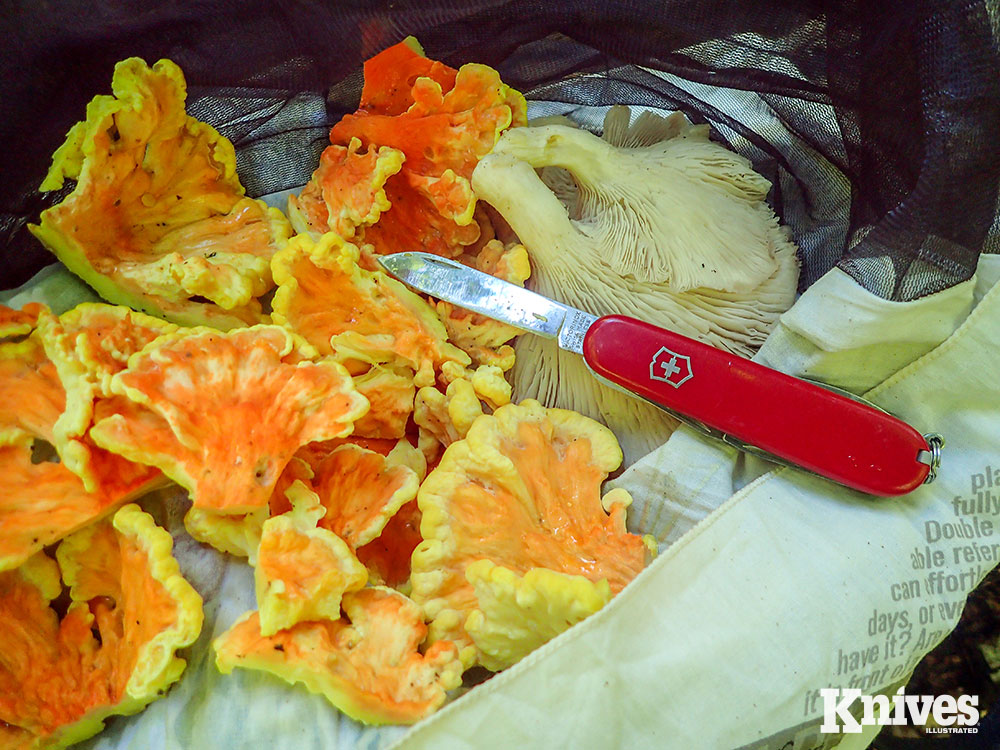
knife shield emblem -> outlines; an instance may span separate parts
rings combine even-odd
[[[676,388],[694,376],[691,367],[690,357],[676,353],[665,347],[661,347],[653,357],[650,363],[650,379],[665,382]]]

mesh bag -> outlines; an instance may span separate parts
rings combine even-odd
[[[417,36],[430,56],[455,66],[472,60],[490,65],[533,103],[530,115],[563,114],[592,129],[599,127],[605,106],[615,103],[686,112],[694,121],[711,123],[716,138],[749,158],[774,185],[770,200],[802,248],[803,289],[836,264],[874,294],[906,302],[970,278],[980,251],[995,251],[989,232],[996,212],[999,155],[994,138],[1000,127],[1000,82],[995,23],[985,2],[912,1],[770,2],[560,3],[511,2],[356,4],[339,7],[285,2],[263,4],[228,1],[211,5],[162,2],[127,15],[107,4],[74,1],[41,7],[24,4],[4,12],[2,98],[3,181],[0,185],[0,246],[4,255],[3,288],[17,286],[51,260],[24,226],[63,195],[36,192],[53,152],[94,94],[107,91],[113,64],[124,57],[171,58],[181,66],[189,82],[189,112],[215,126],[236,145],[240,176],[251,197],[304,185],[319,158],[329,125],[357,106],[363,60],[410,33]]]

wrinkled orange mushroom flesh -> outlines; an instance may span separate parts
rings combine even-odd
[[[372,579],[392,587],[400,587],[408,581],[410,576],[410,562],[413,551],[421,540],[419,528],[421,514],[416,500],[412,500],[404,505],[394,514],[376,539],[357,549],[357,557],[369,570]]]
[[[384,218],[374,225],[365,229],[363,239],[376,255],[383,255],[415,249],[448,257],[460,254],[465,246],[471,245],[479,239],[480,229],[477,223],[458,224],[451,217],[442,214],[426,191],[395,180],[389,180],[385,188],[386,196],[393,208],[384,214]],[[452,204],[445,207],[445,213],[463,215],[474,204],[475,198],[470,186],[468,190],[460,193],[456,191],[445,197],[453,199]]]
[[[298,228],[320,234],[330,229],[345,239],[353,238],[358,229],[376,223],[384,211],[391,206],[384,190],[385,181],[400,170],[404,158],[401,152],[390,148],[371,148],[361,153],[359,139],[352,139],[347,146],[330,146],[323,151],[318,167],[300,197],[290,196],[289,210],[293,220],[302,219]]]
[[[346,715],[368,724],[412,723],[431,713],[445,701],[447,691],[460,685],[461,668],[454,645],[445,641],[432,645],[422,655],[418,649],[427,632],[419,609],[403,595],[389,589],[375,587],[344,595],[344,610],[350,620],[304,622],[270,636],[261,636],[257,612],[249,613],[215,641],[216,662],[221,672],[228,673],[235,667],[261,670],[322,695]]]
[[[395,369],[372,367],[368,372],[353,379],[358,392],[367,398],[371,406],[369,412],[356,423],[354,435],[361,438],[396,439],[405,436],[409,419],[413,412],[416,389],[413,382],[413,371],[406,368]]]
[[[289,603],[311,613],[308,617],[299,617],[297,621],[321,619],[313,606],[328,594],[329,590],[355,590],[362,587],[366,581],[365,577],[344,575],[342,559],[314,537],[288,529],[280,529],[269,533],[270,526],[265,525],[258,556],[256,569],[262,571],[268,581],[282,581],[283,590],[280,595],[283,607],[289,608]],[[336,597],[336,614],[332,611],[323,614],[335,618],[339,615],[339,593]]]
[[[640,536],[624,533],[624,508],[618,507],[611,516],[602,509],[599,490],[606,474],[592,464],[589,440],[579,439],[563,442],[539,425],[520,424],[516,435],[503,442],[502,449],[515,465],[533,503],[527,506],[509,489],[496,484],[486,487],[470,480],[457,488],[451,508],[457,527],[476,531],[478,556],[489,558],[521,572],[533,566],[580,574],[592,580],[607,579],[614,592],[620,591],[644,566],[647,550]]]
[[[315,474],[315,468],[332,453],[341,446],[350,444],[386,456],[396,446],[397,441],[393,439],[376,439],[359,437],[353,434],[349,437],[323,441],[317,441],[304,445],[296,452],[294,461],[289,464],[282,476],[269,502],[272,516],[285,512],[292,506],[285,496],[285,491],[297,478],[310,487]]]
[[[291,511],[269,519],[263,524],[254,573],[261,634],[270,635],[304,621],[335,620],[340,616],[342,594],[361,589],[368,580],[367,571],[346,542],[335,534],[315,524],[325,511],[317,497],[304,483],[296,483],[286,492],[294,507]]]
[[[94,303],[83,303],[58,317],[57,321],[46,332],[46,336],[64,357],[75,359],[82,368],[84,376],[95,383],[102,383],[127,366],[128,358],[161,335],[176,331],[176,326],[134,311],[126,307]]]
[[[54,439],[53,427],[65,408],[66,395],[55,367],[46,355],[37,334],[17,343],[0,343],[0,431],[1,443],[16,442],[17,436],[41,438],[51,443]]]
[[[469,357],[447,342],[445,329],[431,306],[399,282],[380,271],[369,272],[359,267],[359,249],[330,232],[315,243],[306,234],[295,237],[286,249],[276,255],[272,264],[275,278],[279,287],[274,299],[274,319],[303,337],[322,355],[335,355],[349,365],[354,375],[368,370],[374,361],[383,361],[394,369],[409,367],[432,379],[433,369],[448,360],[469,364]],[[345,335],[362,351],[339,352]],[[370,355],[371,362],[354,364],[358,356]],[[336,344],[330,341],[338,336]]]
[[[117,64],[112,84],[115,96],[98,96],[89,104],[86,121],[77,124],[55,156],[42,190],[57,189],[66,177],[78,180],[75,189],[63,202],[42,213],[40,225],[31,230],[67,266],[95,288],[103,298],[188,325],[205,324],[227,329],[261,320],[260,297],[272,286],[267,261],[288,234],[287,222],[261,202],[246,198],[235,171],[233,146],[209,126],[185,115],[186,84],[179,67],[164,59],[151,68],[135,57]]]
[[[397,441],[393,439],[385,439],[365,438],[352,435],[349,437],[335,440],[314,442],[302,447],[298,454],[312,466],[327,456],[340,446],[347,444],[352,444],[375,452],[385,456],[396,446]]]
[[[92,614],[85,608],[72,608],[61,622],[40,590],[14,569],[0,574],[0,639],[3,643],[4,662],[0,671],[0,720],[19,727],[31,738],[52,734],[60,727],[75,721],[93,707],[115,703],[114,675],[88,686],[87,676],[101,650],[91,631]]]
[[[467,64],[458,70],[453,86],[446,90],[438,83],[426,78],[416,80],[411,92],[413,103],[406,111],[397,115],[358,114],[346,116],[331,129],[331,143],[347,144],[353,136],[359,138],[363,145],[388,146],[402,151],[406,155],[405,170],[420,176],[440,176],[449,170],[460,176],[469,177],[480,158],[490,151],[504,128],[526,124],[524,98],[502,83],[496,71],[480,64]]]
[[[383,455],[352,445],[344,445],[334,451],[315,466],[312,485],[326,511],[318,525],[333,532],[342,538],[355,550],[377,537],[391,517],[406,503],[414,499],[419,482],[415,473],[407,466],[389,465]]]
[[[414,38],[410,37],[390,47],[366,61],[363,67],[364,81],[359,108],[360,112],[393,116],[404,113],[413,103],[412,90],[417,78],[428,78],[434,81],[445,91],[453,88],[457,71],[442,63],[428,59]]]
[[[96,443],[136,461],[157,467],[191,492],[195,507],[230,513],[246,513],[266,505],[278,478],[300,445],[349,435],[354,421],[368,410],[367,401],[355,391],[348,373],[337,363],[302,361],[303,355],[288,332],[276,326],[257,326],[227,333],[199,329],[180,336],[166,336],[131,359],[130,368],[114,377],[112,389],[130,398],[135,406],[128,415],[115,415],[96,423],[89,433]]]
[[[125,369],[129,357],[159,336],[176,330],[176,326],[121,306],[84,303],[58,317],[47,315],[40,320],[39,331],[47,353],[54,363],[67,394],[66,409],[55,424],[55,445],[67,467],[82,478],[87,489],[115,494],[125,494],[138,489],[143,482],[160,479],[159,472],[151,468],[135,465],[121,457],[96,448],[86,435],[93,421],[97,401],[112,397],[109,387],[111,376]],[[114,411],[114,405],[106,403],[100,409],[106,416]]]
[[[127,496],[110,496],[86,491],[80,479],[61,464],[47,461],[33,464],[31,447],[26,446],[0,446],[0,474],[4,479],[4,489],[0,496],[0,570],[15,568],[36,552],[84,526],[97,520],[126,500]]]
[[[299,195],[290,195],[288,201],[288,214],[294,228],[298,233],[311,233],[318,236],[329,230],[329,210],[323,198],[323,191],[319,178],[315,177],[308,181]]]
[[[124,499],[132,499],[159,487],[167,485],[169,481],[158,468],[130,460],[119,454],[97,446],[89,434],[80,441],[87,451],[90,475],[96,478],[97,483],[96,490],[109,497]],[[137,407],[121,395],[107,398],[100,398],[95,402],[93,412],[93,422],[96,423],[108,417],[129,414]]]
[[[352,435],[350,437],[324,441],[313,442],[303,446],[296,452],[295,457],[282,475],[269,502],[271,516],[289,511],[292,506],[285,493],[289,486],[296,480],[300,480],[308,487],[312,487],[317,468],[329,459],[331,455],[341,447],[348,445],[385,457],[399,444],[395,439],[366,438]],[[403,472],[396,472],[399,477]]]
[[[350,437],[330,440],[312,442],[302,446],[298,449],[281,474],[269,500],[269,514],[273,516],[289,511],[292,506],[286,495],[287,490],[298,480],[306,486],[311,488],[311,483],[314,476],[314,465],[335,448],[345,443]]]
[[[103,523],[83,531],[89,538],[88,543],[74,550],[71,558],[75,568],[70,595],[74,601],[87,602],[101,634],[101,647],[116,656],[113,662],[111,690],[114,697],[121,695],[138,659],[137,646],[150,641],[155,635],[168,629],[177,621],[178,606],[161,582],[152,576],[149,569],[148,551],[122,535],[109,523]],[[61,560],[67,578],[67,560]]]
[[[419,429],[419,438],[418,445],[427,457],[437,457],[441,449],[467,436],[468,431],[477,418],[484,414],[482,404],[473,384],[469,378],[458,378],[449,384],[445,392],[429,387],[421,388],[416,397],[414,409],[414,421]]]
[[[0,303],[0,339],[27,335],[35,328],[39,315],[47,309],[43,304],[31,302],[26,304],[20,309],[14,309]]]
[[[170,537],[135,506],[125,506],[114,520],[91,526],[66,539],[58,550],[59,566],[43,554],[36,555],[22,568],[0,574],[0,722],[20,729],[20,739],[41,746],[70,744],[99,732],[107,716],[138,712],[179,677],[185,663],[174,656],[174,649],[191,644],[197,636],[202,623],[201,597],[178,575],[176,563],[170,555]],[[62,618],[48,604],[60,591],[59,569],[69,589],[70,606]]]
[[[490,364],[498,366],[505,371],[511,369],[514,363],[514,351],[508,344],[521,331],[495,319],[455,306],[443,301],[438,301],[436,308],[448,332],[448,339],[468,354],[475,365]],[[462,255],[459,260],[474,268],[520,286],[524,285],[530,274],[529,256],[526,249],[521,245],[506,246],[499,240],[494,239],[484,244],[475,255]]]
[[[155,486],[161,479],[158,471],[133,464],[114,454],[89,446],[93,460],[92,471],[98,482],[92,491],[64,464],[55,462],[56,455],[46,456],[39,441],[55,445],[54,428],[65,406],[66,396],[54,365],[47,357],[36,333],[20,343],[0,344],[0,434],[8,445],[0,445],[0,475],[5,478],[4,491],[0,495],[0,571],[17,566],[35,552],[107,513],[117,506]]]
[[[352,274],[356,273],[357,248],[341,241],[335,236],[321,238],[318,244],[309,243],[303,237],[296,237],[272,262],[274,274],[279,287],[275,300],[275,319],[307,340],[322,356],[333,354],[330,337],[349,330],[356,330],[363,335],[383,331],[379,324],[380,310],[373,299],[352,283]],[[386,329],[393,329],[391,316]]]
[[[646,565],[650,541],[625,531],[625,503],[613,503],[608,513],[601,504],[600,485],[621,461],[621,452],[609,430],[573,412],[541,407],[536,401],[526,401],[519,405],[508,405],[476,421],[465,439],[450,445],[437,468],[427,477],[418,494],[423,540],[412,557],[412,595],[433,621],[431,637],[470,642],[461,625],[476,605],[475,593],[464,575],[468,564],[484,558],[520,574],[537,567],[599,581],[605,579],[616,594]]]
[[[364,239],[379,254],[398,252],[416,246],[425,251],[453,257],[479,239],[479,226],[473,219],[476,200],[469,183],[472,171],[480,158],[490,151],[499,136],[507,127],[525,124],[523,97],[502,84],[497,73],[488,67],[472,64],[461,67],[453,81],[445,80],[446,89],[431,77],[416,78],[410,92],[412,103],[405,112],[393,115],[372,114],[364,111],[346,116],[331,130],[330,139],[334,145],[350,143],[355,137],[366,147],[390,147],[403,153],[406,159],[398,175],[385,181],[385,192],[391,207],[379,222],[365,229]]]
[[[235,514],[219,512],[214,510],[192,507],[184,517],[184,524],[190,535],[198,541],[212,546],[221,552],[247,558],[254,564],[262,533],[263,523],[271,516],[286,512],[291,509],[291,504],[285,493],[298,480],[309,488],[313,474],[312,468],[300,454],[317,446],[330,442],[340,444],[340,440],[311,443],[302,447],[290,460],[276,482],[267,506],[259,508],[248,514]]]
[[[480,239],[480,225],[474,218],[476,199],[468,182],[477,161],[489,152],[505,128],[526,124],[525,98],[503,84],[495,71],[483,65],[465,65],[458,71],[426,58],[411,37],[377,55],[365,64],[365,81],[358,112],[344,117],[330,132],[331,147],[322,159],[337,164],[343,160],[344,149],[357,151],[356,143],[370,155],[366,161],[356,159],[348,171],[356,173],[356,184],[379,187],[383,192],[374,200],[335,189],[346,170],[320,167],[302,194],[290,202],[308,229],[318,233],[329,227],[348,237],[356,235],[377,254],[387,254],[415,248],[454,258]],[[378,206],[378,220],[343,224],[340,217],[361,207]],[[391,175],[370,156],[378,151],[397,154]],[[366,257],[365,266],[375,268]]]

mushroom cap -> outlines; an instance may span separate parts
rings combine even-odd
[[[42,212],[39,225],[28,225],[33,234],[71,270],[90,284],[103,298],[186,325],[208,325],[226,330],[262,320],[261,298],[272,286],[269,258],[286,240],[292,230],[281,212],[246,196],[237,176],[234,147],[213,128],[185,114],[186,84],[181,70],[169,60],[161,60],[151,67],[133,57],[116,64],[112,82],[113,96],[96,96],[88,106],[86,119],[74,126],[56,153],[41,190],[58,190],[68,177],[77,181],[73,191],[60,203]]]
[[[364,244],[364,267],[375,268],[372,254],[388,254],[416,247],[448,257],[460,256],[481,239],[481,220],[469,179],[476,162],[491,149],[502,131],[526,123],[525,97],[504,84],[495,70],[480,64],[467,64],[457,70],[426,58],[415,40],[409,37],[365,62],[364,83],[358,111],[343,117],[330,131],[331,145],[323,153],[320,164],[302,193],[289,199],[289,212],[295,229],[318,236],[328,229]]]
[[[266,505],[282,472],[300,446],[310,442],[344,437],[352,431],[354,421],[368,411],[368,401],[356,391],[345,368],[331,360],[307,361],[315,352],[307,343],[279,326],[260,325],[225,333],[203,328],[162,336],[129,359],[129,368],[112,377],[111,390],[129,400],[127,409],[96,422],[89,434],[98,445],[137,462],[155,466],[190,491],[194,506],[229,513],[247,513]]]
[[[159,484],[163,477],[158,470],[134,464],[121,457],[99,449],[87,439],[76,441],[88,457],[87,470],[90,486],[73,471],[67,457],[72,452],[56,439],[57,423],[66,412],[67,394],[58,376],[57,368],[45,354],[41,330],[37,329],[23,341],[0,343],[0,472],[6,480],[0,498],[0,571],[16,567],[37,551],[111,512],[117,507]],[[38,460],[46,444],[57,453],[61,461]],[[113,409],[111,402],[103,402],[101,409]],[[53,318],[46,310],[42,315]]]
[[[534,568],[522,575],[484,559],[470,564],[466,569],[466,577],[475,589],[477,606],[466,619],[465,629],[479,649],[481,665],[494,672],[511,666],[536,648],[603,607],[613,597],[607,580],[594,582],[582,576],[568,574],[544,568]]]
[[[368,580],[367,571],[348,544],[335,533],[316,524],[326,511],[319,497],[300,481],[296,481],[285,492],[292,505],[292,510],[266,520],[263,524],[255,566],[254,575],[261,634],[267,637],[304,621],[340,618],[341,598],[345,592],[360,590]]]
[[[578,414],[544,407],[534,400],[500,407],[494,414],[481,416],[473,423],[466,437],[449,445],[439,464],[421,485],[418,495],[423,541],[412,554],[412,594],[430,620],[430,640],[448,639],[460,645],[463,661],[471,666],[479,652],[463,624],[478,606],[473,583],[467,579],[467,567],[483,558],[521,575],[538,567],[596,581],[606,580],[612,592],[618,592],[647,564],[648,540],[625,531],[626,493],[609,493],[611,501],[606,508],[599,493],[602,483],[623,458],[614,436],[607,428]]]
[[[306,339],[322,355],[329,355],[346,364],[353,374],[360,374],[376,364],[413,370],[416,385],[433,383],[435,371],[445,362],[454,361],[464,366],[471,363],[470,357],[447,340],[447,331],[434,309],[423,298],[380,270],[369,271],[359,265],[361,250],[355,245],[330,231],[315,242],[307,235],[297,235],[272,261],[274,277],[278,285],[273,302],[273,319]]]
[[[132,715],[163,694],[185,669],[185,661],[174,652],[193,643],[201,630],[203,615],[201,597],[179,573],[170,535],[136,505],[126,505],[111,518],[81,530],[63,540],[55,552],[58,563],[40,551],[19,568],[0,573],[0,651],[5,655],[0,670],[0,724],[8,730],[5,739],[18,741],[4,747],[64,747],[96,734],[111,715]],[[50,604],[61,599],[62,606]]]
[[[354,550],[376,539],[399,508],[416,497],[419,481],[417,474],[407,463],[400,461],[400,452],[386,456],[350,443],[338,447],[313,465],[314,476],[311,482],[324,511],[317,525],[338,534]]]
[[[419,645],[428,631],[419,608],[404,595],[380,585],[343,595],[344,619],[303,622],[267,637],[261,633],[258,612],[248,612],[213,643],[218,669],[227,674],[235,667],[266,671],[290,683],[300,683],[313,693],[318,693],[347,715],[366,724],[413,723],[445,703],[446,692],[460,686],[462,669],[453,643],[439,642],[420,652]]]
[[[330,145],[321,154],[320,163],[300,196],[290,195],[288,201],[289,217],[293,228],[300,233],[309,233],[317,237],[329,230],[346,239],[353,238],[359,229],[377,223],[382,213],[392,207],[385,193],[385,182],[402,168],[405,156],[400,151],[386,147],[368,149],[361,153],[361,140],[352,137],[347,146]]]
[[[0,339],[21,337],[29,334],[36,326],[40,315],[48,310],[47,306],[36,302],[29,302],[20,309],[16,309],[0,304]]]
[[[755,172],[748,160],[709,140],[702,128],[688,128],[667,139],[643,146],[616,146],[585,130],[559,125],[511,129],[500,138],[489,159],[507,154],[536,168],[555,166],[570,170],[579,188],[579,218],[571,220],[575,228],[600,244],[604,251],[596,259],[619,275],[662,284],[675,291],[704,288],[735,292],[749,292],[771,276],[777,266],[768,230],[777,227],[777,219],[764,201],[771,184]]]
[[[534,291],[595,315],[625,314],[743,356],[753,356],[779,317],[794,302],[799,270],[795,247],[764,200],[769,183],[751,170],[748,162],[709,140],[704,126],[690,126],[682,116],[662,118],[646,114],[627,126],[627,108],[612,108],[606,121],[606,140],[572,127],[553,125],[509,130],[472,174],[478,196],[499,212],[528,250],[532,266],[530,285]],[[575,410],[607,424],[619,436],[627,466],[667,440],[678,421],[654,406],[597,382],[578,356],[559,350],[555,342],[525,335],[515,341],[516,361],[513,374],[514,398],[535,398],[550,406]],[[579,190],[555,194],[535,168],[560,169],[573,177]]]
[[[40,317],[38,323],[39,336],[66,392],[66,406],[53,428],[54,445],[66,467],[81,477],[87,490],[95,491],[104,479],[102,469],[121,472],[126,462],[121,458],[111,459],[108,454],[92,445],[86,435],[95,417],[95,410],[106,414],[109,410],[109,401],[114,395],[110,389],[111,378],[126,368],[129,357],[160,336],[177,331],[177,326],[125,307],[98,303],[82,303],[57,317],[47,313]],[[118,465],[107,466],[109,460]]]

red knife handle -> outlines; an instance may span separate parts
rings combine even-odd
[[[599,376],[650,401],[841,484],[873,495],[892,496],[908,493],[924,482],[930,467],[917,459],[920,452],[930,450],[923,436],[906,423],[875,408],[724,351],[623,315],[600,317],[586,332],[582,351],[589,367]]]

